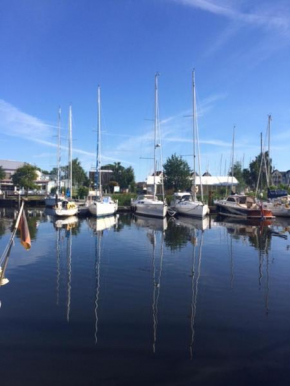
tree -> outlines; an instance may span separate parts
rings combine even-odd
[[[36,189],[38,188],[36,184],[33,182],[35,181],[37,177],[37,172],[36,174],[37,169],[36,167],[28,164],[23,164],[25,165],[21,167],[16,170],[16,171],[12,176],[12,178],[13,184],[20,188],[24,188],[26,192],[31,189]]]
[[[0,181],[5,179],[6,175],[6,174],[2,166],[0,166]]]
[[[241,162],[237,161],[233,166],[232,170],[229,171],[229,176],[233,176],[232,175],[238,180],[240,190],[244,189],[246,184],[244,178],[244,176],[242,168]]]
[[[249,169],[244,169],[243,173],[245,180],[246,184],[250,186],[252,189],[256,189],[259,177],[260,169],[262,170],[261,171],[259,185],[262,189],[266,187],[267,187],[266,173],[268,173],[269,169],[269,162],[270,164],[270,176],[272,172],[272,161],[273,160],[269,159],[268,152],[263,153],[264,160],[261,154],[258,155],[249,165]],[[261,163],[262,163],[262,167],[261,168]]]
[[[135,177],[133,168],[131,166],[127,168],[123,167],[120,162],[116,162],[113,164],[108,164],[103,166],[102,169],[106,170],[110,170],[112,172],[102,172],[102,185],[108,189],[110,185],[111,186],[113,185],[109,183],[112,181],[117,183],[118,184],[114,186],[120,186],[121,189],[126,189],[130,187],[135,185]]]
[[[187,162],[180,157],[174,154],[169,158],[168,158],[166,162],[163,166],[164,166],[165,182],[164,184],[166,189],[174,189],[174,191],[183,190],[189,189],[191,185],[190,176],[190,168]]]
[[[133,168],[131,166],[129,167],[124,169],[121,183],[121,188],[126,188],[126,189],[130,187],[135,186],[135,177]]]
[[[82,186],[78,188],[78,197],[82,199],[88,195],[89,189],[89,188],[85,186]]]
[[[85,186],[89,187],[90,185],[90,181],[81,165],[79,160],[77,159],[79,158],[76,158],[72,160],[72,185],[75,186]],[[61,171],[64,175],[68,176],[68,166],[64,166],[66,167],[61,167]],[[55,167],[51,172],[51,174],[57,175],[57,170]]]

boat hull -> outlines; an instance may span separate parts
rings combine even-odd
[[[89,205],[88,209],[89,209],[90,214],[96,217],[103,217],[112,215],[116,213],[118,209],[118,205],[117,203],[109,202],[111,203],[99,202],[93,202],[93,203]]]
[[[135,213],[138,214],[146,216],[163,218],[167,215],[167,211],[168,209],[167,205],[162,202],[154,201],[150,202],[136,203],[135,206]]]
[[[264,210],[268,209],[272,211],[273,215],[279,217],[290,217],[290,208],[289,204],[279,203],[264,203],[263,208]]]
[[[58,209],[54,209],[54,212],[55,216],[60,217],[64,217],[73,216],[77,214],[78,212],[78,208],[76,207],[77,208],[72,208],[68,209],[62,208]]]
[[[184,201],[174,205],[172,208],[178,214],[180,214],[193,217],[202,218],[209,214],[209,209],[208,205],[201,203],[203,202]]]
[[[269,219],[274,218],[272,211],[265,208],[261,209],[259,208],[251,209],[240,207],[241,206],[230,205],[226,203],[217,203],[216,201],[215,205],[216,203],[217,212],[221,215],[227,216],[238,217],[248,219]]]

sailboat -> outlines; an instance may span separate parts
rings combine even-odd
[[[96,169],[96,194],[93,198],[93,201],[89,204],[88,208],[90,213],[94,216],[98,217],[102,217],[111,215],[117,212],[118,208],[118,202],[113,200],[110,196],[103,196],[102,190],[101,171],[101,155],[100,153],[101,147],[101,101],[100,86],[98,86],[98,119],[97,142],[97,146]]]
[[[209,207],[202,202],[203,198],[203,193],[202,184],[200,184],[201,196],[201,201],[197,200],[198,187],[196,184],[196,148],[200,149],[198,145],[197,124],[196,102],[195,81],[195,70],[192,73],[192,82],[193,104],[193,179],[192,192],[178,192],[174,193],[173,200],[171,204],[172,209],[178,214],[181,214],[196,217],[202,218],[209,214]],[[200,167],[200,161],[199,164]]]
[[[76,215],[78,211],[78,207],[75,202],[68,199],[62,199],[60,200],[56,199],[56,202],[54,208],[53,206],[54,215],[60,217],[72,216]],[[68,192],[68,196],[71,197],[72,195],[72,108],[70,105],[69,112],[69,148],[68,171],[69,173],[68,178],[69,183]]]
[[[158,115],[159,111],[158,104],[158,78],[159,74],[157,73],[155,76],[155,113],[154,136],[154,173],[153,177],[154,179],[154,183],[153,194],[149,195],[140,196],[135,200],[131,202],[131,206],[136,213],[137,214],[145,215],[153,217],[159,217],[164,218],[167,213],[168,207],[164,199],[164,188],[163,191],[163,200],[158,200],[156,192],[156,178],[157,174],[156,165],[156,149],[160,147],[160,144],[157,144],[157,130],[159,126],[159,119]],[[163,175],[162,178],[162,188],[163,186]]]
[[[271,180],[271,172],[270,149],[270,138],[271,124],[272,118],[270,114],[268,117],[268,165],[265,165],[265,170],[268,171],[266,176],[268,188],[268,198],[267,202],[263,202],[263,208],[271,210],[274,216],[283,217],[290,217],[290,196],[286,190],[270,190]],[[266,161],[265,158],[264,156],[264,161]],[[261,166],[262,168],[262,161]]]

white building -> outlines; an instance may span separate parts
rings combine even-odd
[[[1,186],[1,190],[3,193],[6,192],[9,194],[12,194],[18,190],[14,185],[12,179],[13,174],[15,173],[17,169],[22,167],[26,164],[24,162],[9,160],[0,160],[0,165],[5,173],[5,178],[0,182]],[[47,175],[44,174],[37,170],[37,179],[33,182],[38,186],[37,193],[45,195],[49,193],[52,188],[56,186],[56,182]]]

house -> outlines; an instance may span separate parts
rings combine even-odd
[[[275,169],[272,173],[271,176],[271,185],[277,186],[281,184],[285,185],[290,186],[290,170],[283,172],[281,172]]]
[[[212,176],[208,173],[206,173],[201,177],[197,175],[195,178],[195,183],[198,188],[197,187],[198,190],[201,183],[203,187],[203,192],[206,196],[210,191],[214,191],[221,187],[234,188],[239,184],[238,180],[234,177],[230,176]]]
[[[0,165],[5,173],[5,178],[1,182],[1,190],[3,193],[12,194],[17,192],[17,187],[13,185],[12,177],[16,170],[24,166],[25,162],[16,161],[10,160],[0,160]],[[44,195],[48,194],[52,188],[56,186],[56,182],[49,177],[50,176],[44,174],[37,170],[37,178],[34,182],[38,187],[37,192]]]
[[[23,167],[25,163],[23,162],[8,160],[0,160],[0,165],[4,171],[5,173],[5,177],[1,182],[1,188],[2,192],[8,192],[12,193],[17,190],[16,189],[13,184],[12,179],[13,174],[15,173],[18,168]]]
[[[162,193],[163,187],[162,188],[163,176],[163,172],[159,171],[157,171],[156,174],[156,176],[154,176],[154,173],[146,178],[146,186],[147,194],[153,194],[154,192],[154,183],[156,186],[156,194],[160,194],[160,196],[163,192]]]

